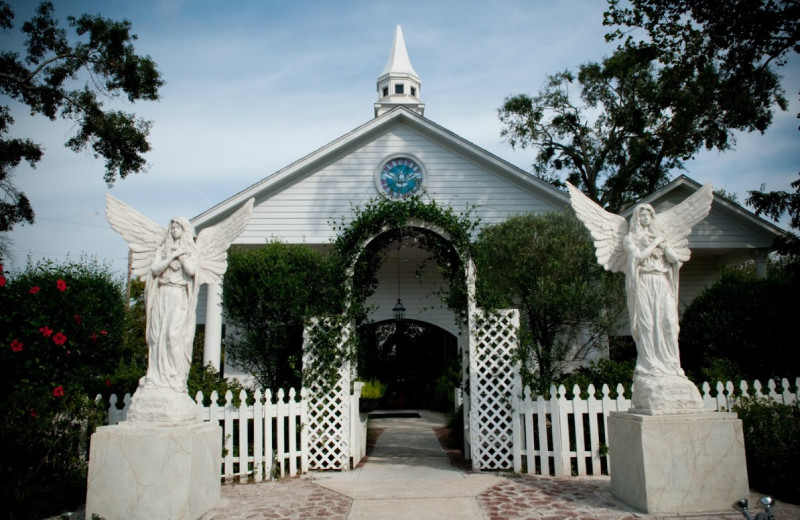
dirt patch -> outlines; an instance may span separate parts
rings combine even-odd
[[[470,463],[464,459],[463,446],[463,439],[455,433],[453,429],[444,427],[433,428],[439,442],[446,453],[452,465],[464,472],[470,472],[472,468]]]

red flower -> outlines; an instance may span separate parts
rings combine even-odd
[[[101,330],[100,333],[102,335],[107,335],[108,333],[109,332],[105,330]]]
[[[75,314],[74,317],[75,322],[80,325],[82,322],[82,321],[81,317],[77,314]]]
[[[34,410],[30,411],[30,417],[32,418],[36,418],[38,417],[38,413]]]
[[[58,386],[53,389],[52,394],[54,397],[59,398],[64,397],[65,393],[63,386]]]
[[[56,284],[58,289],[59,290],[63,292],[67,289],[67,285],[65,281],[62,279],[58,279]]]
[[[109,387],[112,385],[112,381],[109,379],[105,379],[105,384],[108,388]]]
[[[32,287],[31,288],[29,291],[30,294],[36,294],[40,291],[40,287],[36,286]]]
[[[94,332],[92,332],[90,338],[94,344],[95,343],[96,343],[98,338],[97,334]]]
[[[39,330],[43,335],[45,337],[50,337],[53,332],[54,331],[47,326],[44,326],[39,329]]]
[[[53,340],[56,345],[61,346],[66,342],[67,338],[62,332],[58,332],[53,336]]]
[[[4,276],[0,275],[0,287],[4,287],[6,284],[6,279]]]
[[[19,352],[23,350],[23,343],[16,339],[14,339],[11,343],[10,345],[13,352]]]

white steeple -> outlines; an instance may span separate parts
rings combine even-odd
[[[424,104],[420,101],[421,79],[414,70],[409,59],[405,44],[401,27],[397,25],[388,61],[383,71],[377,80],[377,88],[379,99],[375,106],[375,116],[377,117],[399,105],[403,105],[421,115],[424,115]]]

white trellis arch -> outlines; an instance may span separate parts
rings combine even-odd
[[[467,345],[464,351],[465,380],[462,388],[470,397],[464,402],[465,440],[471,453],[473,469],[511,469],[513,465],[513,392],[519,392],[519,369],[515,355],[518,344],[519,312],[515,309],[487,312],[477,308],[475,302],[475,265],[467,252],[457,251],[464,265],[468,296]],[[309,461],[310,469],[349,469],[350,424],[348,401],[353,368],[347,363],[339,369],[340,379],[326,395],[315,390],[315,382],[303,382],[307,388],[309,417],[307,428],[311,454]],[[315,328],[331,326],[323,319],[312,319],[304,334],[304,363],[312,362],[309,352]],[[452,245],[452,238],[446,231],[418,219],[409,218],[403,227],[417,228],[436,234]],[[357,261],[369,243],[392,228],[386,227],[364,241],[360,247],[360,252],[352,262],[348,274],[350,285]],[[343,325],[338,348],[343,348],[353,331],[353,323]]]

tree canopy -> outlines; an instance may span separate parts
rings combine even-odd
[[[524,94],[508,97],[499,111],[504,136],[513,147],[538,147],[533,173],[559,185],[564,177],[610,211],[619,211],[634,200],[650,194],[670,179],[671,172],[703,148],[724,151],[735,146],[735,131],[764,131],[772,122],[774,110],[788,107],[776,68],[785,64],[788,53],[800,51],[800,6],[791,0],[698,2],[682,0],[633,0],[628,3],[611,0],[603,22],[612,28],[606,38],[620,43],[612,55],[599,62],[580,65],[577,75],[567,71],[550,76],[543,89],[535,97]]]
[[[40,114],[52,120],[59,118],[75,121],[75,133],[65,142],[66,146],[76,152],[91,149],[94,156],[105,160],[105,180],[109,186],[118,178],[142,171],[146,164],[143,155],[150,150],[148,139],[151,123],[124,111],[105,108],[101,97],[116,99],[123,97],[129,102],[158,99],[158,90],[164,83],[151,57],[136,54],[133,42],[137,39],[128,20],[116,21],[96,15],[69,16],[66,21],[74,33],[71,37],[55,17],[53,3],[43,2],[37,8],[33,17],[22,24],[21,31],[25,38],[23,51],[3,50],[0,54],[0,93],[6,102],[0,107],[0,231],[10,231],[16,223],[34,223],[34,211],[28,198],[11,182],[12,170],[24,161],[34,167],[43,155],[43,148],[31,139],[7,136],[15,120],[11,115],[11,102],[28,106],[31,115]],[[14,27],[14,12],[8,3],[0,0],[0,30],[7,33]]]

